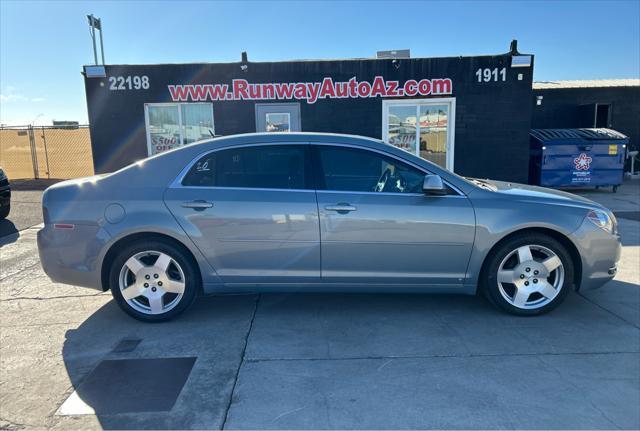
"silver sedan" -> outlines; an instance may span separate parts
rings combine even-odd
[[[201,142],[140,161],[111,174],[59,183],[47,189],[43,196],[44,228],[37,233],[41,264],[54,281],[105,290],[110,289],[119,306],[130,315],[144,321],[162,321],[182,313],[199,294],[281,291],[420,292],[476,294],[480,290],[499,308],[518,315],[538,315],[559,305],[571,289],[597,288],[614,277],[621,247],[615,218],[609,210],[589,200],[568,193],[524,185],[464,178],[378,140],[352,136],[304,133],[237,135]]]

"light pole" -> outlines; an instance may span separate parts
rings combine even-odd
[[[94,56],[94,64],[98,66],[98,61],[96,45],[96,28],[100,33],[100,48],[102,63],[104,66],[104,56],[103,33],[101,19],[96,17],[92,14],[87,15],[88,22],[91,29],[91,34],[93,46]]]
[[[45,115],[42,113],[41,113],[39,114],[35,117],[34,118],[29,124],[32,128],[34,124],[37,119]]]

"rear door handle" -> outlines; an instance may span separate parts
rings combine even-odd
[[[197,210],[202,210],[213,207],[213,203],[211,202],[206,201],[202,200],[193,200],[195,201],[183,202],[181,206],[185,208],[191,208]]]
[[[336,211],[340,213],[347,213],[352,211],[356,211],[357,209],[356,207],[349,204],[346,204],[340,203],[338,204],[325,206],[325,210],[330,211]]]

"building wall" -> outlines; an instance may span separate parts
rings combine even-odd
[[[241,71],[241,63],[152,65],[106,65],[107,78],[85,78],[95,171],[108,172],[147,156],[144,103],[171,102],[168,85],[231,83],[233,79],[245,79],[252,83],[321,81],[330,76],[336,81],[348,81],[351,77],[372,82],[376,76],[382,76],[387,80],[429,79],[450,78],[453,84],[453,93],[444,97],[456,97],[455,140],[455,172],[465,175],[526,182],[528,175],[528,132],[531,123],[532,67],[511,69],[511,55],[398,60],[397,67],[389,60],[365,59],[361,60],[305,61],[249,63],[247,71]],[[300,100],[302,131],[345,133],[382,138],[382,97],[351,99],[322,99],[312,104]],[[255,102],[248,100],[235,101],[213,101],[216,135],[255,132]],[[149,76],[149,89],[110,91],[109,76]],[[478,82],[477,69],[506,67],[506,81]]]
[[[533,90],[533,111],[532,128],[577,128],[583,126],[580,110],[580,105],[601,104],[611,104],[611,128],[630,137],[630,146],[637,148],[640,144],[640,87],[602,87],[598,88],[576,88]],[[536,96],[543,96],[542,105],[536,106]]]

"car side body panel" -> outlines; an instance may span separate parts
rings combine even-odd
[[[316,197],[314,190],[284,190],[183,187],[166,189],[165,202],[184,230],[197,246],[224,283],[300,283],[320,281],[320,243]],[[208,201],[213,207],[203,209],[184,207],[186,202]]]
[[[467,196],[432,196],[391,193],[362,193],[317,191],[320,217],[322,248],[322,279],[327,282],[357,282],[377,284],[395,283],[422,284],[454,289],[461,287],[466,277],[465,273],[474,241],[475,229],[474,211]],[[349,212],[340,212],[329,209],[339,203],[347,203],[355,209]]]

